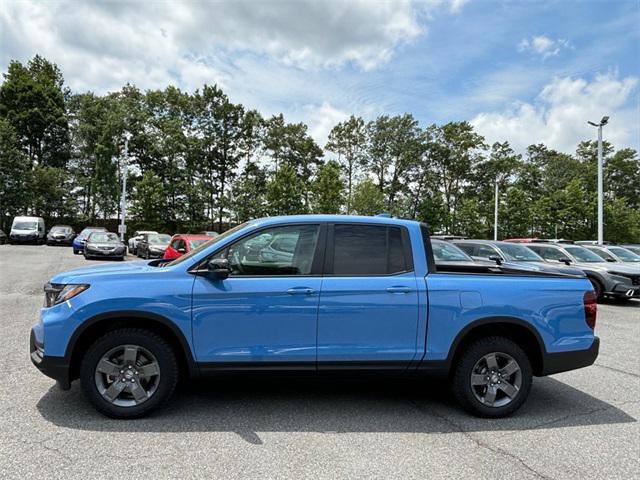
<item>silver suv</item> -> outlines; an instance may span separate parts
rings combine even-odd
[[[550,263],[560,262],[580,268],[590,280],[599,299],[608,296],[621,299],[640,298],[640,271],[636,268],[617,263],[608,262],[593,252],[579,245],[563,244],[546,244],[533,243],[525,245]]]

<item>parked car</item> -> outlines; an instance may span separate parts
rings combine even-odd
[[[620,299],[629,299],[635,297],[640,297],[640,273],[635,269],[624,265],[609,263],[594,253],[582,246],[574,245],[544,244],[531,243],[526,245],[547,261],[553,263],[560,262],[580,268],[590,280],[598,298],[601,299],[607,296]]]
[[[126,246],[120,239],[116,233],[99,231],[97,232],[92,232],[87,238],[84,247],[84,255],[85,259],[100,258],[114,258],[118,260],[123,260],[126,255]]]
[[[47,234],[46,241],[46,245],[71,245],[76,235],[72,227],[67,225],[56,225],[51,228]]]
[[[72,240],[72,248],[74,254],[84,254],[84,246],[87,238],[91,233],[96,232],[105,232],[108,230],[104,227],[86,227]]]
[[[156,258],[162,258],[166,249],[171,241],[171,236],[166,234],[144,234],[141,240],[138,241],[136,248],[137,256],[145,259]]]
[[[638,255],[640,255],[640,244],[622,244],[620,246],[629,250]]]
[[[212,239],[213,238],[205,235],[177,234],[172,237],[169,244],[164,252],[163,259],[168,260],[173,260],[187,253]]]
[[[515,412],[529,396],[533,378],[592,365],[598,355],[599,341],[595,335],[596,297],[587,278],[547,273],[511,272],[488,268],[484,271],[436,268],[426,227],[414,221],[380,217],[317,215],[265,218],[240,225],[171,262],[134,262],[108,267],[82,269],[56,275],[45,286],[45,306],[30,333],[32,363],[66,389],[79,377],[83,392],[98,411],[115,418],[142,417],[167,402],[181,376],[205,376],[221,372],[273,370],[318,373],[394,372],[400,375],[439,375],[450,379],[455,397],[466,410],[483,417],[501,417]],[[247,244],[264,235],[297,237],[294,254],[287,262],[246,262],[242,256]]]
[[[5,233],[4,231],[0,230],[0,245],[8,243],[8,237]]]
[[[521,244],[498,241],[482,240],[461,240],[452,242],[475,260],[489,260],[494,261],[500,264],[506,262],[524,267],[528,269],[563,273],[571,275],[583,275],[582,271],[576,268],[558,264],[550,264],[532,250]]]
[[[11,244],[18,243],[25,243],[42,244],[45,240],[45,223],[43,217],[19,216],[14,217],[9,236],[9,241]]]
[[[133,236],[128,240],[128,248],[130,253],[137,256],[137,244],[142,238],[144,234],[156,234],[159,232],[148,230],[142,231],[135,231]]]
[[[595,253],[608,262],[615,263],[621,263],[638,269],[639,274],[640,272],[640,256],[625,248],[615,245],[584,245],[584,247]]]

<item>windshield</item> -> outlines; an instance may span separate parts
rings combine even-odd
[[[171,236],[166,234],[160,234],[158,235],[150,235],[148,238],[148,243],[151,244],[167,244],[171,241]]]
[[[458,247],[449,243],[435,240],[432,240],[432,249],[435,261],[465,261],[469,262],[473,260]]]
[[[609,250],[614,254],[618,256],[622,261],[627,262],[640,262],[640,256],[627,249],[619,247],[610,247]]]
[[[13,227],[13,229],[18,230],[33,230],[37,229],[38,225],[37,222],[25,221],[21,221],[17,222],[14,222]]]
[[[504,255],[506,259],[511,261],[530,262],[543,262],[544,260],[538,255],[530,249],[525,246],[516,244],[509,245],[507,244],[499,244],[498,247]]]
[[[88,239],[91,242],[101,242],[110,243],[119,241],[118,237],[115,233],[107,232],[95,232],[91,233]]]
[[[50,232],[54,233],[56,232],[67,233],[71,232],[71,227],[59,226],[55,226],[51,228]]]
[[[197,240],[189,240],[189,243],[192,249],[196,248],[203,244],[207,242],[209,240],[203,239],[199,239]]]
[[[627,250],[632,252],[640,256],[640,246],[625,246],[624,248]]]
[[[165,266],[172,266],[177,265],[189,259],[200,252],[206,249],[210,246],[224,239],[228,236],[242,229],[250,224],[252,222],[245,222],[225,232],[210,240],[206,241],[197,247],[193,249],[188,253],[174,260]]]
[[[591,263],[599,263],[606,262],[605,260],[596,254],[589,250],[583,247],[575,246],[570,247],[565,247],[566,251],[573,255],[578,262]]]
[[[96,232],[101,232],[106,230],[103,228],[95,227],[97,228],[87,228],[83,229],[79,235],[80,238],[87,238],[91,233]]]

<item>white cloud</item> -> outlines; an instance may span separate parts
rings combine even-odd
[[[574,152],[578,142],[595,138],[595,130],[587,124],[588,120],[596,121],[608,114],[611,118],[605,129],[605,138],[616,146],[620,147],[640,144],[639,115],[631,100],[637,93],[638,77],[619,78],[616,73],[596,76],[591,82],[581,78],[557,78],[543,88],[534,103],[519,102],[503,112],[488,112],[477,115],[471,122],[480,134],[485,136],[489,143],[508,140],[517,151],[524,152],[529,144],[543,143],[550,147],[566,153]]]
[[[530,52],[542,56],[543,59],[553,56],[557,56],[563,48],[568,48],[570,43],[565,39],[552,39],[544,35],[541,35],[522,39],[518,46],[518,50],[522,52]]]
[[[307,112],[306,116],[309,127],[309,133],[319,145],[323,148],[327,141],[328,136],[331,130],[336,124],[345,120],[349,117],[350,113],[337,109],[325,101],[321,106],[314,105],[310,105],[305,108]]]

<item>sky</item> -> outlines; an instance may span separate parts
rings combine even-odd
[[[71,91],[105,93],[131,83],[142,89],[161,89],[172,84],[190,92],[207,84],[219,84],[232,100],[267,116],[282,112],[289,122],[306,122],[312,135],[322,147],[332,126],[354,114],[369,120],[381,114],[413,114],[423,126],[463,120],[471,122],[489,143],[507,140],[521,154],[529,144],[541,143],[571,154],[580,140],[596,138],[596,131],[586,121],[611,116],[603,136],[617,147],[640,148],[640,0],[544,0],[499,1],[483,0],[367,1],[354,0],[276,1],[123,1],[0,0],[0,69],[5,73],[10,60],[27,61],[37,53],[58,64]]]

